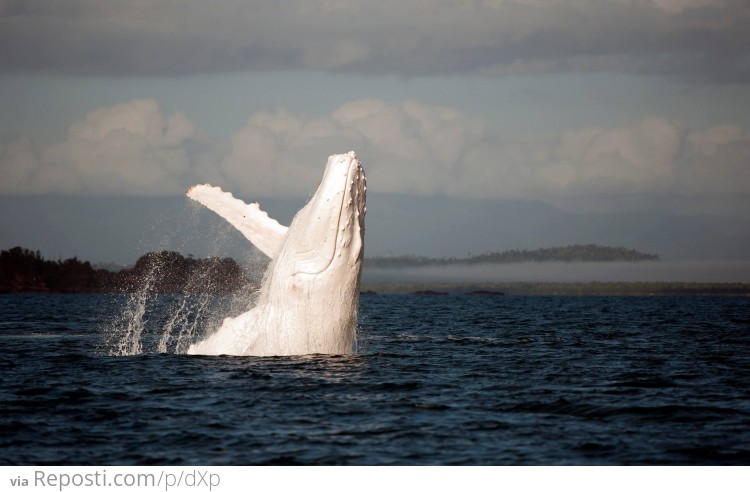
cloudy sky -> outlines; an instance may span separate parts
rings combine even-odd
[[[750,215],[750,3],[745,0],[418,0],[410,1],[306,0],[278,2],[177,0],[0,0],[0,196],[179,196],[192,184],[209,181],[244,197],[306,197],[315,189],[327,155],[355,149],[366,166],[370,192],[430,198],[542,201],[568,213],[656,213],[746,222]],[[463,251],[493,250],[491,240],[472,250],[468,244]]]

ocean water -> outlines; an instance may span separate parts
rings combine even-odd
[[[127,295],[0,295],[0,465],[88,464],[249,465],[259,464],[448,465],[750,464],[750,299],[734,298],[515,297],[363,295],[356,356],[246,357],[204,357],[157,352],[160,323],[191,323],[191,316],[173,316],[177,306],[205,300],[173,296],[156,298],[156,313],[144,330],[141,355],[112,356],[112,325],[128,308]],[[180,349],[172,339],[165,346],[170,353]]]

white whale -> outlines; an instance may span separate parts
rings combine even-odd
[[[215,212],[233,225],[260,250],[272,259],[264,276],[255,307],[235,318],[226,318],[218,330],[207,338],[189,347],[188,354],[217,355],[221,354],[265,356],[315,354],[351,354],[354,346],[364,241],[366,182],[364,171],[355,153],[329,156],[322,180],[315,194],[297,214],[288,228],[271,218],[254,203],[249,205],[216,187],[201,184],[190,189],[187,195]]]

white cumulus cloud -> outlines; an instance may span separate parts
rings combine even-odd
[[[172,194],[181,190],[181,184],[191,169],[190,146],[191,139],[199,137],[197,130],[184,113],[177,113],[167,116],[154,99],[137,99],[129,102],[94,110],[88,113],[84,120],[71,124],[66,139],[43,149],[34,149],[27,139],[4,145],[2,167],[5,175],[10,178],[0,183],[0,190],[4,193],[38,192],[129,195],[136,194]]]
[[[551,134],[509,134],[483,118],[452,109],[412,100],[398,103],[367,99],[347,102],[328,115],[312,117],[282,109],[254,113],[237,132],[217,141],[208,141],[184,113],[165,114],[154,99],[141,99],[90,111],[83,120],[71,124],[66,139],[42,149],[26,138],[0,145],[0,193],[49,193],[143,195],[176,195],[190,185],[208,181],[248,198],[270,196],[307,196],[315,189],[328,154],[356,150],[365,164],[371,192],[498,198],[554,198],[589,195],[624,196],[697,196],[750,195],[750,131],[730,124],[692,131],[682,121],[657,115],[616,127],[588,127]]]

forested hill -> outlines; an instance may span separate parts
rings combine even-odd
[[[400,256],[372,257],[364,259],[364,267],[377,268],[400,268],[447,265],[498,264],[532,262],[622,262],[659,261],[659,256],[621,247],[610,247],[590,244],[534,249],[536,250],[513,250],[469,256],[468,258],[432,258],[420,256],[408,255]]]
[[[18,247],[0,253],[0,293],[65,292],[125,292],[137,290],[147,285],[152,292],[232,292],[248,285],[248,281],[242,268],[232,258],[217,258],[195,259],[191,257],[184,257],[177,252],[167,251],[144,254],[133,267],[115,272],[100,268],[95,268],[88,262],[73,258],[55,261],[44,259],[40,253]]]

